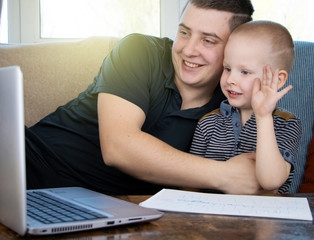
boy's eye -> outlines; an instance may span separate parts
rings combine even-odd
[[[248,75],[249,73],[250,72],[244,70],[240,72],[244,75]]]
[[[231,72],[231,69],[227,67],[226,67],[223,69],[227,72]]]

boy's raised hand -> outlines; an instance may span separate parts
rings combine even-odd
[[[277,68],[273,74],[270,65],[266,65],[263,69],[263,75],[262,80],[256,78],[253,88],[251,103],[254,112],[256,117],[264,117],[270,114],[271,115],[276,106],[277,102],[293,87],[290,85],[278,92],[279,76],[279,71]]]

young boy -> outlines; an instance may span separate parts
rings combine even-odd
[[[278,190],[279,193],[288,192],[294,171],[293,167],[301,133],[301,125],[299,120],[291,114],[280,110],[276,108],[276,102],[292,88],[292,85],[278,91],[285,83],[293,63],[294,55],[294,47],[292,38],[286,28],[277,23],[266,21],[254,21],[242,25],[231,34],[226,46],[223,64],[224,68],[220,83],[222,91],[227,98],[221,103],[220,108],[205,115],[198,123],[193,139],[190,152],[197,155],[217,160],[224,161],[236,155],[247,152],[256,152],[256,176],[263,190]]]

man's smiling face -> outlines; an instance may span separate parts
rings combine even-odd
[[[206,9],[198,8],[189,3],[182,17],[182,20],[179,26],[177,36],[172,49],[172,56],[175,72],[175,82],[179,88],[186,86],[195,88],[199,88],[211,84],[217,85],[219,81],[222,71],[222,67],[224,48],[230,34],[229,21],[233,14],[228,12],[213,10],[215,9]]]

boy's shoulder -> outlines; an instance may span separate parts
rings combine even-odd
[[[210,112],[204,115],[199,121],[202,122],[204,120],[216,115],[221,115],[221,111],[220,108],[216,108],[218,109],[213,110]]]
[[[283,119],[287,121],[295,119],[296,120],[298,120],[298,118],[293,114],[292,113],[282,109],[276,108],[273,113],[274,118],[275,117],[278,117]]]

